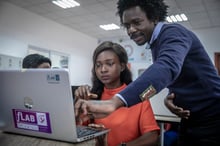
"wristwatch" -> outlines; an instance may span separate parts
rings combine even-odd
[[[121,146],[126,146],[126,143],[123,142],[122,141]]]

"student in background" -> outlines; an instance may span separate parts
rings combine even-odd
[[[172,123],[165,123],[165,127],[163,128],[165,128],[164,137],[164,146],[178,146],[178,135],[179,127],[179,123],[174,123],[170,122]]]
[[[127,86],[132,80],[131,73],[127,66],[128,61],[128,57],[126,52],[124,48],[118,44],[111,42],[107,41],[102,43],[98,46],[94,52],[93,57],[92,80],[92,89],[88,86],[80,86],[75,92],[75,98],[80,98],[84,99],[95,98],[99,100],[107,100],[112,98],[115,94],[119,92]],[[159,128],[155,120],[153,112],[149,101],[145,101],[134,106],[129,108],[125,107],[120,108],[107,117],[102,119],[95,119],[94,122],[95,124],[102,125],[106,128],[109,128],[110,130],[107,137],[107,142],[108,146],[117,146],[124,142],[128,146],[139,146],[143,145],[146,146],[150,146],[157,145],[159,132]]]
[[[144,71],[141,76],[131,83],[124,89],[109,100],[105,101],[79,100],[75,104],[76,116],[81,110],[85,117],[88,111],[96,117],[107,115],[122,106],[131,106],[149,99],[166,87],[169,89],[169,93],[175,93],[174,105],[190,111],[190,114],[188,118],[182,118],[180,123],[179,142],[180,146],[192,145],[205,146],[219,146],[220,142],[220,137],[219,133],[220,129],[220,77],[217,72],[203,45],[194,33],[181,25],[176,23],[165,23],[168,7],[163,0],[119,0],[117,4],[118,12],[122,24],[125,28],[130,38],[138,45],[144,45],[148,42],[147,48],[152,50],[153,64]]]
[[[38,54],[31,54],[29,55],[28,55],[23,59],[22,68],[51,68],[51,60],[48,58],[42,55]]]

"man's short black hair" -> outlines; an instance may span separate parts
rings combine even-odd
[[[167,11],[168,7],[164,2],[164,0],[119,0],[117,3],[117,10],[118,8],[117,14],[118,14],[120,18],[121,24],[123,24],[122,16],[124,11],[132,7],[138,6],[145,12],[148,19],[153,21],[156,20],[161,21],[165,21],[168,12]]]
[[[48,58],[42,55],[38,54],[31,54],[29,55],[28,55],[23,59],[22,68],[38,68],[39,65],[43,63],[49,63],[51,67],[51,60]]]

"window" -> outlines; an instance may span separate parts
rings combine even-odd
[[[22,65],[22,58],[18,57],[11,56],[0,54],[0,69],[20,69]]]

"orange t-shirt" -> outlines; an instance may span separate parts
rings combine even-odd
[[[110,129],[110,131],[108,134],[107,140],[108,142],[108,146],[115,146],[121,143],[122,142],[128,142],[133,140],[139,137],[145,133],[150,131],[157,130],[158,130],[159,133],[159,128],[153,114],[152,108],[149,101],[145,101],[143,102],[128,108],[126,107],[122,107],[117,110],[111,114],[109,116],[102,119],[96,119],[95,122],[97,124],[103,124],[105,127]],[[115,89],[108,89],[104,88],[104,91],[102,95],[101,99],[104,100],[110,99],[114,95],[126,87],[126,83],[120,87]]]

